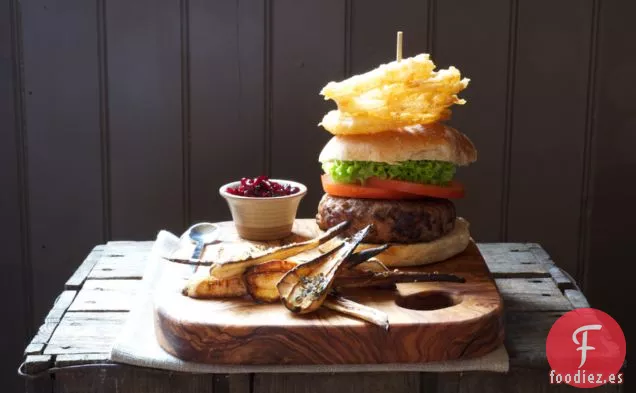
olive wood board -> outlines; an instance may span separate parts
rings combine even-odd
[[[464,252],[446,261],[405,270],[456,274],[465,278],[465,283],[426,282],[397,284],[397,289],[351,289],[340,292],[344,297],[388,313],[390,326],[387,331],[378,326],[323,308],[313,313],[302,315],[293,314],[280,303],[256,304],[249,297],[205,300],[189,298],[179,293],[185,279],[176,277],[171,285],[163,285],[154,295],[155,333],[160,346],[169,353],[183,360],[214,364],[239,365],[265,365],[421,363],[478,357],[493,351],[503,343],[503,302],[484,260],[475,244],[471,242]],[[261,248],[266,244],[243,241],[237,235],[231,222],[219,223],[222,243],[208,247],[204,256],[227,252],[240,254],[247,248]],[[319,232],[314,220],[296,220],[290,241],[316,236]],[[281,241],[271,243],[279,246]]]

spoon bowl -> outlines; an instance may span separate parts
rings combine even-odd
[[[216,241],[218,237],[218,226],[214,224],[204,222],[193,225],[188,232],[189,237],[196,245],[195,249],[192,255],[192,259],[199,260],[205,246]]]

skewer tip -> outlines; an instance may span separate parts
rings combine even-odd
[[[398,30],[397,34],[396,51],[396,59],[398,62],[402,60],[403,37],[403,32]]]

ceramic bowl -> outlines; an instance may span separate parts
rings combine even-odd
[[[306,186],[297,182],[279,179],[270,180],[283,184],[298,187],[300,191],[294,194],[286,196],[264,198],[239,196],[231,194],[225,190],[229,187],[235,187],[239,185],[240,181],[231,182],[220,187],[219,193],[228,203],[236,229],[240,237],[247,240],[263,241],[280,239],[290,235],[300,201],[307,193]]]

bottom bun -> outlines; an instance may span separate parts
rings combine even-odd
[[[430,242],[426,242],[409,244],[392,244],[390,248],[373,258],[381,262],[388,267],[399,267],[424,265],[442,261],[452,257],[464,251],[470,242],[469,223],[465,219],[458,217],[455,222],[454,229],[439,239]],[[370,244],[366,243],[360,245],[359,248],[368,248],[377,247],[377,244]]]

